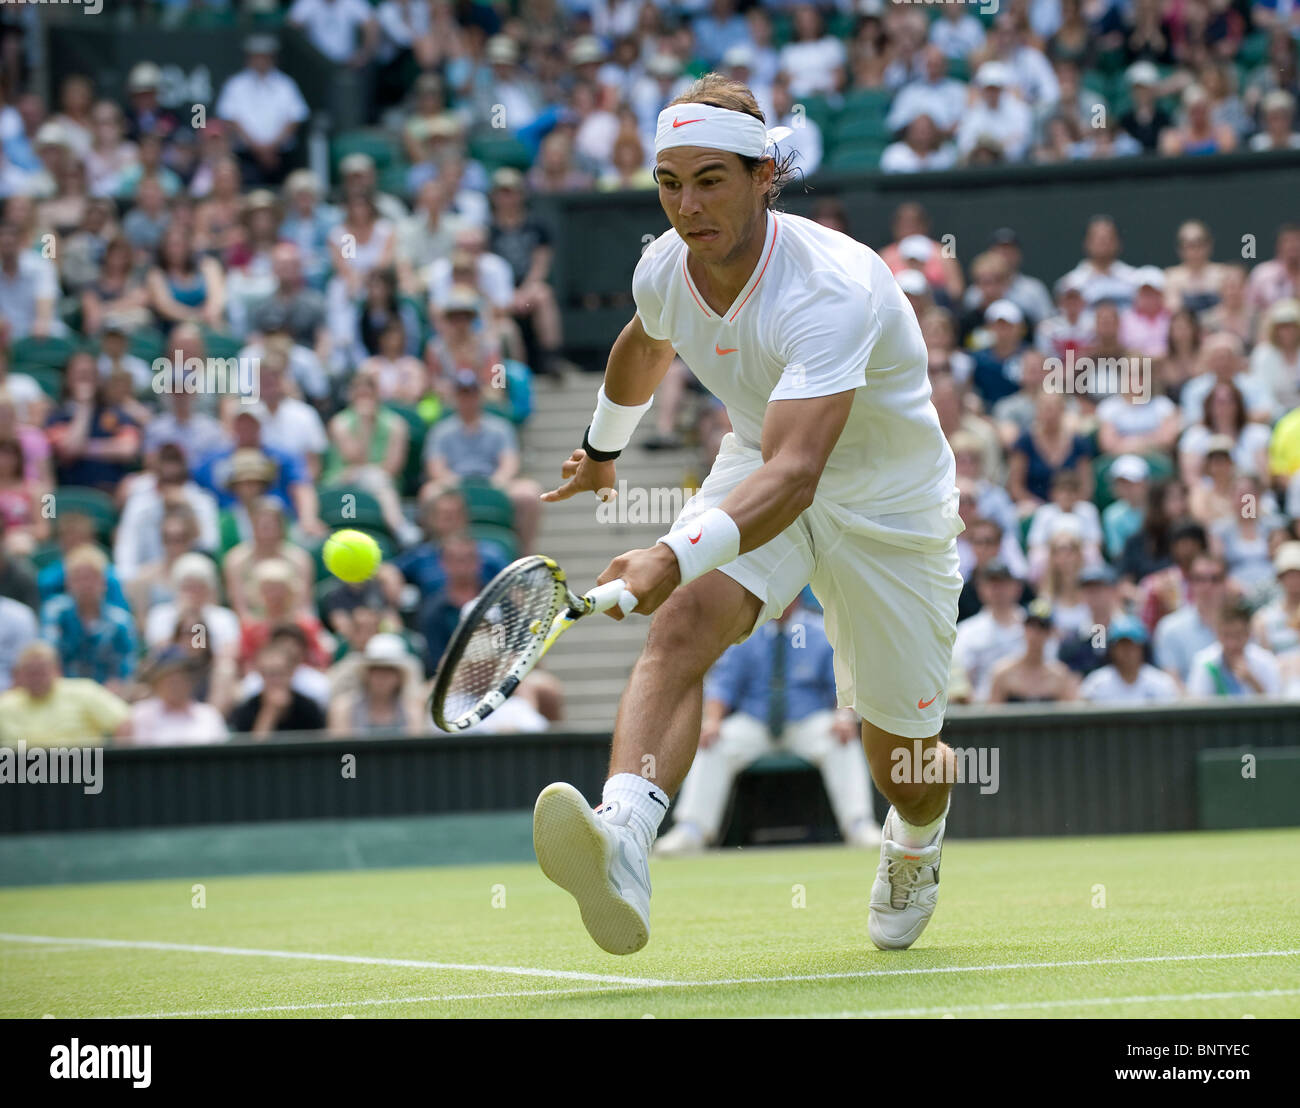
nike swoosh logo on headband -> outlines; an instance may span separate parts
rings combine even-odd
[[[673,128],[677,128],[691,123],[703,121],[703,119],[693,119],[682,121],[675,118],[672,124]]]

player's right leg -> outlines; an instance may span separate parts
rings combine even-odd
[[[688,773],[700,736],[703,676],[727,647],[750,631],[763,607],[758,597],[718,570],[674,592],[653,617],[647,641],[622,698],[615,727],[610,775],[598,815],[575,787],[561,782],[549,786],[540,793],[534,812],[534,846],[543,872],[577,900],[585,927],[598,946],[612,954],[634,953],[648,942],[650,886],[647,857],[670,797]]]

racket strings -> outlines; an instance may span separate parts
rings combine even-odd
[[[463,650],[450,676],[443,707],[443,716],[450,721],[463,719],[482,708],[486,698],[501,690],[514,669],[540,647],[562,602],[564,591],[546,565],[534,565],[522,569],[495,591],[489,602],[470,615],[474,625],[465,628],[466,638]]]

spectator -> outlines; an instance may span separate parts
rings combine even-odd
[[[11,552],[5,538],[5,525],[0,517],[0,598],[15,600],[34,611],[38,609],[40,602],[40,593],[35,575],[28,560]]]
[[[1208,228],[1201,220],[1188,220],[1179,227],[1176,240],[1180,263],[1165,271],[1166,281],[1165,296],[1167,305],[1173,313],[1185,308],[1194,313],[1203,313],[1219,303],[1228,267],[1211,261],[1214,243]]]
[[[173,137],[179,131],[181,124],[175,113],[161,106],[157,93],[163,77],[161,69],[153,62],[145,61],[136,64],[131,70],[127,80],[128,106],[125,113],[127,138],[135,142],[143,135],[150,134],[157,135],[165,140]],[[93,113],[90,118],[93,133]]]
[[[1046,567],[1050,545],[1058,535],[1071,532],[1081,541],[1086,563],[1091,565],[1099,561],[1102,536],[1099,514],[1095,505],[1082,497],[1082,486],[1077,474],[1063,469],[1052,477],[1050,501],[1035,510],[1026,538],[1026,546],[1029,559],[1031,581],[1039,581]]]
[[[1249,375],[1271,402],[1272,410],[1279,412],[1300,406],[1300,299],[1287,299],[1276,301],[1268,311],[1263,321],[1260,340],[1251,353],[1249,364]]]
[[[1207,526],[1212,550],[1223,557],[1228,569],[1232,587],[1252,602],[1256,602],[1272,590],[1274,579],[1270,550],[1272,533],[1283,529],[1284,521],[1274,513],[1271,494],[1266,494],[1258,478],[1250,474],[1238,474],[1234,480],[1232,509]]]
[[[35,614],[29,606],[6,595],[0,595],[0,692],[9,689],[14,684],[14,673],[18,660],[27,646],[38,639],[39,630]]]
[[[297,341],[310,346],[317,345],[306,336],[318,334],[324,317],[324,303],[318,294],[324,289],[331,267],[330,234],[341,217],[337,209],[323,202],[321,184],[310,169],[299,169],[289,174],[282,189],[287,208],[279,229],[281,244],[272,254],[272,267],[278,283],[276,294],[282,305],[288,306],[292,330]],[[293,258],[282,248],[291,245],[297,248],[297,255]],[[302,295],[307,289],[318,295],[311,297]],[[258,326],[256,314],[252,325]]]
[[[1168,336],[1171,314],[1165,305],[1165,275],[1157,266],[1143,266],[1138,269],[1134,279],[1137,289],[1133,304],[1121,312],[1120,340],[1126,347],[1140,355],[1151,358],[1162,358],[1168,353]]]
[[[1034,344],[1044,354],[1064,359],[1069,351],[1081,352],[1091,346],[1094,336],[1091,314],[1086,311],[1086,301],[1083,294],[1084,279],[1072,274],[1068,274],[1056,282],[1055,291],[1058,310],[1041,321],[1035,331]]]
[[[380,216],[374,198],[369,195],[360,194],[347,197],[343,218],[330,232],[335,275],[327,287],[327,310],[334,342],[342,349],[352,349],[356,341],[356,315],[353,305],[364,297],[367,278],[372,271],[390,269],[393,265],[395,249],[395,228],[390,221]]]
[[[929,218],[920,202],[911,201],[900,204],[895,210],[891,222],[892,241],[879,254],[895,276],[907,266],[901,255],[901,241],[913,235],[921,235],[929,241],[932,250],[922,270],[931,286],[943,290],[955,301],[962,297],[965,287],[965,280],[960,263],[951,250],[945,250],[944,245],[931,236]]]
[[[0,694],[0,744],[12,746],[21,740],[31,746],[97,746],[123,731],[131,710],[124,700],[95,680],[60,675],[58,653],[48,642],[38,641],[29,644],[19,655],[13,671],[13,687]]]
[[[1076,475],[1081,493],[1090,494],[1092,484],[1091,447],[1086,437],[1077,433],[1075,418],[1069,411],[1063,394],[1040,389],[1034,396],[1034,416],[1030,429],[1021,433],[1010,448],[1007,487],[1021,517],[1031,514],[1049,499],[1053,482],[1059,474],[1068,472]]]
[[[216,330],[224,326],[226,303],[225,274],[217,258],[197,253],[191,233],[182,225],[173,222],[164,234],[159,244],[155,266],[150,270],[147,281],[151,307],[160,326],[166,327],[174,323],[193,322]]]
[[[170,597],[156,601],[148,608],[144,624],[145,645],[151,650],[158,650],[173,644],[179,632],[205,641],[215,657],[230,658],[236,656],[240,643],[239,619],[234,612],[218,604],[218,579],[215,564],[203,554],[188,551],[177,557],[170,567]]]
[[[4,542],[8,550],[17,555],[29,555],[49,538],[50,526],[48,517],[41,509],[45,486],[30,479],[26,474],[23,448],[19,440],[0,438],[0,517],[4,523]]]
[[[463,495],[455,489],[448,489],[426,500],[421,509],[422,541],[385,563],[381,570],[391,569],[401,580],[392,582],[399,586],[403,582],[415,586],[420,596],[430,596],[442,589],[446,582],[446,573],[442,558],[442,545],[448,537],[468,532],[470,524],[468,511]],[[512,553],[487,540],[476,540],[482,576],[480,587],[485,586],[508,562]]]
[[[1258,263],[1250,272],[1246,295],[1246,304],[1253,316],[1257,318],[1264,315],[1275,302],[1285,299],[1300,299],[1300,223],[1284,223],[1277,230],[1273,259]],[[0,262],[4,252],[0,249]],[[0,237],[0,247],[4,243]]]
[[[152,696],[132,704],[130,719],[124,741],[126,745],[153,747],[159,746],[205,745],[224,741],[228,735],[226,723],[220,712],[211,705],[196,699],[195,665],[188,655],[179,647],[167,647],[153,659],[147,671],[147,683],[151,686]]]
[[[905,126],[902,138],[886,147],[881,156],[880,169],[882,173],[908,173],[944,170],[956,167],[958,155],[956,146],[951,141],[946,141],[931,117],[923,112],[917,112]]]
[[[1236,493],[1236,468],[1232,458],[1233,442],[1228,435],[1212,435],[1206,442],[1204,474],[1198,482],[1189,484],[1189,514],[1206,528],[1235,513],[1239,508]]]
[[[1236,149],[1238,142],[1237,134],[1228,124],[1215,121],[1212,112],[1213,105],[1205,88],[1198,84],[1193,84],[1184,89],[1181,99],[1183,117],[1181,122],[1167,128],[1160,134],[1158,148],[1161,155],[1168,157],[1228,153]]]
[[[253,574],[253,599],[249,606],[249,614],[241,620],[240,660],[246,666],[255,660],[278,626],[286,624],[297,627],[305,638],[306,652],[303,660],[315,669],[323,669],[328,665],[333,647],[332,639],[309,608],[304,592],[305,583],[297,576],[291,563],[286,560],[270,560],[259,563]]]
[[[976,702],[988,702],[994,671],[999,662],[1016,657],[1023,653],[1025,644],[1024,611],[1017,603],[1024,585],[1000,558],[988,562],[975,582],[982,608],[979,612],[959,624],[954,647],[954,663],[969,680]]]
[[[1259,609],[1252,618],[1252,634],[1255,641],[1278,657],[1300,653],[1300,542],[1293,540],[1281,543],[1275,551],[1272,564],[1281,593],[1277,598]]]
[[[479,382],[472,373],[461,371],[457,374],[455,399],[457,411],[437,424],[426,441],[424,456],[430,483],[421,497],[465,479],[487,481],[507,494],[514,508],[515,528],[519,536],[521,552],[531,550],[539,518],[541,487],[535,480],[518,477],[519,457],[515,432],[508,422],[498,417],[483,413]]]
[[[1178,406],[1166,396],[1150,396],[1152,381],[1145,365],[1140,365],[1137,357],[1130,357],[1121,365],[1119,376],[1119,394],[1108,397],[1097,405],[1097,443],[1103,454],[1167,454],[1178,439],[1179,421]]]
[[[173,443],[160,447],[150,471],[134,477],[129,483],[113,546],[113,561],[123,581],[131,581],[148,565],[166,557],[168,550],[165,524],[169,511],[183,507],[191,516],[191,525],[183,528],[188,536],[181,550],[194,548],[216,553],[220,542],[218,512],[215,499],[192,480],[180,447]]]
[[[323,669],[309,663],[310,642],[302,627],[294,623],[281,623],[271,629],[269,644],[283,652],[288,661],[291,673],[290,684],[292,689],[316,703],[323,713],[327,712],[330,701],[332,685],[329,676]],[[253,697],[264,688],[262,677],[257,668],[252,668],[245,673],[238,685],[238,699],[243,700]],[[378,629],[376,620],[366,639]]]
[[[94,356],[87,352],[77,352],[70,356],[64,368],[64,380],[59,405],[47,419],[46,430],[55,459],[58,484],[91,487],[113,492],[140,459],[140,429],[124,410],[105,403]]]
[[[1300,148],[1300,134],[1294,128],[1296,101],[1291,93],[1283,89],[1276,89],[1263,97],[1260,108],[1262,127],[1249,141],[1249,148],[1253,151],[1287,150]]]
[[[1000,400],[1016,392],[1019,384],[1019,360],[1024,348],[1025,318],[1020,308],[1008,299],[1001,299],[993,302],[985,311],[984,318],[992,334],[992,342],[975,354],[972,380],[976,391],[988,409]]]
[[[200,339],[197,329],[185,323],[172,332],[171,343],[176,353],[169,366],[154,378],[164,398],[164,410],[153,418],[143,430],[144,461],[147,466],[155,467],[164,447],[172,446],[179,450],[188,468],[193,469],[202,461],[225,449],[227,442],[225,433],[217,419],[197,409],[196,392],[186,388],[187,378],[184,369],[184,345]]]
[[[1187,575],[1187,591],[1189,602],[1178,606],[1156,624],[1154,636],[1154,654],[1156,665],[1182,682],[1188,681],[1196,654],[1214,643],[1216,622],[1226,597],[1226,567],[1222,559],[1207,552],[1194,557]]]
[[[1241,265],[1227,265],[1221,291],[1221,299],[1219,304],[1203,313],[1200,320],[1204,333],[1223,331],[1233,336],[1242,343],[1250,342],[1253,337],[1253,314],[1247,296],[1247,269]]]
[[[992,446],[992,454],[1000,462],[996,439],[992,434],[983,439],[969,431],[963,430],[951,435],[950,445],[953,450],[960,487],[969,488],[976,498],[976,510],[981,517],[996,519],[1004,529],[1011,530],[1018,528],[1018,517],[1015,505],[1003,486],[988,479],[984,471],[988,452],[985,446]]]
[[[1028,153],[1033,131],[1032,112],[1012,89],[1015,77],[1002,62],[987,61],[976,71],[974,83],[979,91],[978,98],[965,114],[957,130],[956,141],[963,160],[970,161],[980,142],[992,142],[1008,162],[1022,161]]]
[[[296,82],[276,67],[278,44],[273,34],[252,34],[244,42],[246,67],[227,80],[217,101],[215,114],[232,125],[246,184],[280,184],[286,176],[285,157],[294,149],[296,132],[310,114]]]
[[[994,231],[989,251],[1002,258],[1010,278],[1004,297],[1018,306],[1025,315],[1027,324],[1031,330],[1053,313],[1053,303],[1045,285],[1038,279],[1022,272],[1023,257],[1017,233],[1010,227],[1003,227]]]
[[[482,587],[482,568],[477,545],[468,533],[445,536],[442,543],[441,560],[445,575],[443,587],[437,592],[426,596],[419,610],[416,624],[424,638],[426,651],[424,662],[426,676],[433,676],[465,606],[477,597]]]
[[[928,38],[951,60],[965,59],[981,50],[985,41],[985,33],[983,25],[979,19],[959,6],[945,6],[939,9],[939,16],[929,24]]]
[[[100,683],[114,693],[121,693],[135,673],[137,644],[134,622],[128,610],[110,602],[106,597],[108,560],[98,548],[86,544],[73,550],[65,558],[66,593],[51,598],[43,604],[41,612],[41,636],[57,649],[62,672],[72,677],[84,677]]]
[[[1081,576],[1084,569],[1085,553],[1083,541],[1074,527],[1062,527],[1048,541],[1047,560],[1039,585],[1038,599],[1047,602],[1054,631],[1063,636],[1072,634],[1084,625],[1090,614],[1082,593]],[[1100,561],[1094,560],[1092,565],[1100,565]]]
[[[1062,634],[1058,651],[1058,658],[1078,674],[1086,676],[1107,663],[1106,630],[1124,611],[1119,601],[1117,576],[1111,567],[1103,563],[1083,569],[1079,577],[1080,592],[1087,612],[1074,630]]]
[[[1190,425],[1205,419],[1205,399],[1217,384],[1234,384],[1241,395],[1245,404],[1248,419],[1271,424],[1273,416],[1271,394],[1244,371],[1243,343],[1234,335],[1220,332],[1209,335],[1202,344],[1200,368],[1201,372],[1186,384],[1180,396],[1183,425]]]
[[[257,671],[262,681],[261,690],[243,701],[231,712],[230,729],[238,733],[247,733],[257,738],[265,738],[280,732],[322,731],[326,726],[325,714],[315,700],[294,689],[291,684],[294,668],[290,657],[280,645],[266,644],[256,655]]]
[[[1148,638],[1146,630],[1140,621],[1130,616],[1122,615],[1112,620],[1106,631],[1108,663],[1092,672],[1083,680],[1079,693],[1081,699],[1096,703],[1165,703],[1177,701],[1180,696],[1179,684],[1170,675],[1147,663],[1144,656]]]
[[[91,116],[93,129],[91,145],[84,158],[87,168],[91,195],[120,197],[122,183],[129,171],[137,164],[138,152],[136,144],[126,139],[122,110],[113,101],[101,100],[94,105]]]
[[[836,709],[832,652],[819,616],[801,608],[797,598],[779,617],[721,657],[707,676],[699,751],[678,797],[673,829],[661,839],[656,851],[662,855],[694,854],[719,837],[735,777],[751,763],[773,749],[784,748],[819,767],[841,833],[848,844],[861,847],[878,846],[881,831],[873,817],[868,768],[859,738],[860,724],[852,709]]]
[[[1047,657],[1045,651],[1053,633],[1053,616],[1050,602],[1040,599],[1029,606],[1024,622],[1024,652],[1000,661],[993,669],[989,697],[989,703],[1054,702],[1073,700],[1077,696],[1078,682],[1074,674],[1059,661]]]
[[[886,119],[886,125],[891,132],[897,132],[906,128],[920,115],[927,116],[944,139],[952,138],[966,109],[967,89],[963,83],[948,77],[948,59],[937,45],[930,44],[922,52],[923,76],[904,85],[895,96]]]
[[[1186,384],[1195,374],[1199,365],[1202,328],[1195,312],[1185,306],[1172,313],[1169,327],[1168,350],[1165,356],[1155,363],[1156,377],[1156,387],[1176,403],[1180,401],[1182,390]]]
[[[23,249],[19,228],[7,219],[0,223],[0,321],[7,325],[10,342],[30,336],[40,338],[59,333],[62,327],[55,314],[59,293],[57,272],[52,262],[31,251]]]
[[[335,697],[330,706],[328,720],[331,733],[339,737],[403,734],[416,735],[425,732],[427,715],[416,687],[420,682],[417,661],[409,652],[400,636],[382,631],[371,637],[364,650],[361,661],[362,670],[359,687],[355,692],[346,692]]]
[[[1103,300],[1113,300],[1120,308],[1127,307],[1136,292],[1135,279],[1137,270],[1119,259],[1121,241],[1114,221],[1110,216],[1098,215],[1089,220],[1084,241],[1084,259],[1066,276],[1072,276],[1079,283],[1086,301],[1091,307]]]
[[[1243,472],[1261,474],[1268,473],[1267,455],[1271,429],[1266,424],[1249,422],[1242,393],[1232,382],[1219,382],[1204,396],[1202,418],[1183,432],[1178,448],[1179,473],[1190,488],[1198,486],[1205,475],[1206,457],[1210,441],[1227,439],[1230,444],[1229,454],[1236,467]]]
[[[81,293],[82,329],[86,335],[99,335],[111,320],[126,333],[151,324],[149,292],[134,263],[132,244],[126,236],[118,234],[107,243],[96,277]]]
[[[380,29],[373,9],[362,0],[295,0],[287,15],[288,24],[303,31],[312,45],[331,62],[356,69],[365,66],[374,56],[380,45]]]
[[[409,432],[405,420],[380,404],[377,378],[373,372],[359,372],[351,379],[350,404],[331,419],[329,429],[332,451],[321,478],[327,488],[351,487],[362,490],[376,499],[388,531],[406,546],[419,541],[419,529],[402,514],[396,483],[404,472],[409,446]]]
[[[1108,478],[1116,498],[1101,513],[1105,552],[1108,559],[1115,561],[1121,557],[1130,539],[1142,530],[1149,493],[1148,479],[1151,470],[1145,459],[1135,454],[1125,454],[1116,459],[1108,471]]]
[[[844,43],[839,39],[825,33],[822,15],[818,9],[810,5],[799,5],[793,9],[794,38],[779,51],[779,69],[789,76],[791,94],[795,99],[838,91],[844,84],[847,58]]]
[[[270,562],[287,562],[298,581],[314,580],[314,568],[310,556],[300,547],[289,541],[287,521],[282,503],[277,499],[263,495],[250,498],[247,517],[248,537],[229,550],[223,562],[224,581],[230,604],[241,620],[252,620],[264,614],[256,584],[258,567]]]
[[[1279,696],[1281,692],[1281,681],[1277,659],[1265,648],[1249,640],[1251,614],[1249,607],[1240,602],[1230,602],[1219,609],[1217,623],[1217,641],[1198,652],[1192,661],[1187,684],[1188,697],[1200,699],[1222,697],[1246,698]]]

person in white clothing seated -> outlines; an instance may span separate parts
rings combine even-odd
[[[1086,676],[1080,687],[1079,699],[1099,703],[1138,703],[1175,702],[1181,697],[1177,680],[1144,660],[1149,636],[1142,622],[1129,614],[1121,614],[1114,619],[1107,629],[1109,663]]]
[[[123,738],[128,746],[170,746],[210,744],[225,741],[228,737],[228,729],[220,712],[213,706],[195,699],[195,669],[192,657],[179,647],[172,646],[162,649],[146,672],[153,695],[132,705],[129,726],[129,739]]]
[[[1198,699],[1226,697],[1275,697],[1281,695],[1282,683],[1277,659],[1268,649],[1249,641],[1251,612],[1249,606],[1239,601],[1230,601],[1220,610],[1217,629],[1217,642],[1201,651],[1194,657],[1187,685],[1189,697]]]
[[[837,709],[832,651],[819,614],[801,605],[801,593],[778,618],[723,654],[706,678],[703,721],[698,752],[676,803],[674,828],[656,842],[656,855],[681,855],[697,852],[718,838],[735,777],[764,754],[783,748],[818,766],[844,839],[854,845],[868,847],[880,844],[880,830],[873,817],[865,753],[857,738],[860,722],[851,709]]]

